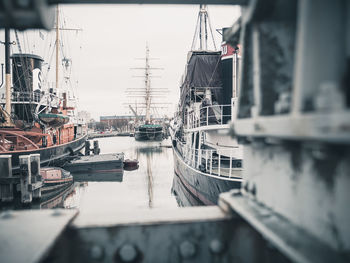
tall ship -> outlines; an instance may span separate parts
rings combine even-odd
[[[40,154],[41,165],[57,165],[65,160],[69,155],[73,155],[84,147],[86,136],[86,126],[83,120],[79,119],[76,113],[75,104],[71,103],[71,99],[67,91],[59,87],[60,79],[64,79],[68,82],[68,77],[59,75],[59,67],[62,63],[64,67],[69,68],[71,60],[66,57],[60,58],[60,49],[63,45],[60,41],[60,37],[59,10],[57,6],[56,35],[56,39],[52,55],[56,54],[55,82],[52,86],[44,79],[43,68],[44,62],[43,58],[37,55],[22,52],[17,30],[15,32],[18,49],[18,53],[10,54],[10,45],[14,43],[10,41],[10,29],[5,29],[5,82],[0,89],[0,155],[12,155],[12,168],[15,173],[19,171],[19,155]]]
[[[223,42],[222,51],[216,51],[214,38],[212,35],[214,51],[208,50],[208,32],[212,32],[206,5],[200,5],[195,35],[191,50],[188,54],[185,72],[182,77],[180,89],[180,99],[177,112],[171,123],[171,132],[174,161],[175,176],[173,186],[173,191],[182,200],[186,200],[183,205],[196,205],[200,204],[211,205],[216,204],[220,193],[235,188],[240,188],[242,180],[242,164],[243,148],[229,136],[229,124],[233,119],[237,97],[237,72],[239,68],[239,51]],[[199,41],[199,48],[195,46]]]
[[[162,68],[155,68],[150,66],[149,48],[147,43],[146,48],[145,67],[139,68],[133,68],[144,70],[145,75],[140,77],[144,78],[144,89],[137,89],[129,90],[133,96],[140,97],[145,100],[138,106],[145,109],[145,117],[142,121],[138,116],[137,109],[133,109],[131,105],[128,105],[134,114],[136,119],[135,122],[135,130],[134,134],[135,140],[140,141],[162,141],[165,137],[165,133],[164,124],[161,118],[157,120],[155,118],[151,118],[151,110],[161,107],[158,105],[165,103],[154,102],[155,98],[161,96],[165,89],[161,88],[155,88],[151,87],[151,78],[156,76],[152,76],[151,70],[160,69]]]

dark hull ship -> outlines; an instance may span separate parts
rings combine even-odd
[[[163,132],[163,128],[161,125],[155,124],[143,124],[145,125],[141,125],[135,128],[135,140],[142,141],[152,140],[153,141],[161,141],[164,139]]]
[[[162,69],[160,68],[154,68],[150,67],[149,60],[149,49],[147,44],[146,47],[145,68],[134,68],[145,70],[145,75],[140,77],[145,77],[145,85],[144,89],[131,90],[132,94],[140,97],[145,100],[141,104],[145,109],[146,113],[145,116],[145,120],[141,121],[137,113],[137,107],[135,111],[130,104],[129,107],[135,115],[136,121],[134,136],[136,141],[162,141],[165,137],[165,132],[163,127],[164,119],[162,125],[159,119],[157,123],[152,117],[151,114],[151,109],[156,109],[155,104],[164,104],[160,102],[153,102],[154,98],[156,98],[165,91],[165,89],[159,88],[155,89],[151,87],[151,82],[150,78],[152,77],[151,70],[156,69]]]
[[[185,73],[182,79],[182,84],[180,88],[180,100],[177,113],[171,125],[171,133],[173,150],[175,175],[173,189],[179,199],[183,199],[183,205],[212,205],[217,204],[219,194],[235,188],[240,188],[242,180],[242,161],[243,151],[240,145],[229,137],[229,123],[232,119],[237,95],[235,78],[238,68],[238,55],[232,47],[223,44],[223,52],[207,50],[206,40],[200,37],[201,44],[199,50],[189,52]],[[200,18],[198,27],[203,28],[202,23],[205,23],[207,14],[205,6],[201,5]]]

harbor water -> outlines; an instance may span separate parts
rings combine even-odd
[[[139,162],[139,168],[132,171],[124,171],[123,175],[118,176],[118,180],[114,181],[100,181],[75,183],[75,187],[72,193],[68,195],[63,202],[64,208],[77,208],[82,212],[97,212],[109,209],[127,210],[134,209],[163,208],[170,208],[178,206],[176,199],[171,190],[174,176],[173,157],[170,140],[165,140],[161,142],[137,141],[132,137],[111,137],[107,138],[98,138],[101,154],[108,153],[116,153],[123,152],[125,155],[124,159],[137,159]]]

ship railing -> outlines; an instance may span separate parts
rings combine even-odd
[[[228,179],[241,178],[242,176],[242,159],[236,158],[237,156],[238,147],[223,148],[217,149],[198,149],[190,147],[177,139],[176,147],[178,151],[181,155],[185,163],[189,166],[199,171],[204,174],[208,175],[212,177],[220,177],[221,179],[228,178]]]
[[[212,106],[208,106],[200,108],[199,112],[197,111],[190,112],[188,115],[188,122],[187,129],[194,129],[196,128],[217,125],[224,125],[228,124],[229,121],[231,121],[231,105],[210,105]]]
[[[31,102],[39,103],[42,97],[42,94],[39,92],[34,91],[32,92],[13,92],[12,95],[12,102],[27,102],[33,103]]]

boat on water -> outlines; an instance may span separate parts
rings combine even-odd
[[[159,88],[155,89],[151,87],[151,70],[160,69],[162,68],[156,68],[150,67],[149,60],[150,60],[149,53],[149,48],[147,44],[146,47],[145,68],[134,68],[145,70],[145,75],[140,77],[145,77],[145,88],[141,90],[139,89],[128,91],[134,96],[138,96],[145,100],[141,103],[141,107],[145,108],[146,113],[143,121],[137,112],[137,106],[135,110],[130,104],[129,107],[135,116],[135,129],[134,134],[135,140],[140,141],[162,141],[166,136],[164,121],[164,118],[160,120],[157,120],[151,116],[151,110],[157,108],[154,104],[166,104],[161,102],[156,102],[153,100],[166,91],[166,89]]]
[[[164,139],[163,132],[163,127],[159,124],[142,124],[136,127],[135,128],[135,136],[134,134],[135,139],[141,141],[141,140],[145,140],[160,141]]]
[[[222,51],[208,51],[207,37],[203,32],[212,32],[207,29],[209,20],[206,5],[201,5],[196,31],[199,35],[200,46],[196,50],[194,42],[188,56],[185,72],[182,78],[180,90],[180,99],[177,112],[171,123],[170,128],[174,157],[175,182],[173,186],[173,192],[180,194],[187,199],[184,203],[212,205],[216,204],[220,193],[235,188],[240,188],[242,180],[242,162],[243,150],[236,140],[232,140],[229,135],[229,123],[234,115],[237,96],[237,73],[239,66],[239,57],[238,50],[223,43]]]
[[[45,167],[40,169],[40,173],[44,185],[43,189],[47,188],[49,186],[60,185],[64,184],[71,183],[73,182],[73,178],[70,172],[67,171],[59,167]]]
[[[14,173],[19,172],[19,155],[40,154],[41,165],[58,165],[63,162],[67,156],[72,155],[81,150],[84,146],[87,135],[87,131],[85,123],[80,119],[76,117],[76,110],[74,105],[70,105],[67,91],[59,87],[60,80],[59,69],[61,62],[67,68],[71,65],[67,58],[60,59],[59,53],[60,41],[59,37],[60,25],[56,27],[56,43],[55,47],[56,57],[56,80],[55,85],[50,86],[48,82],[43,78],[42,67],[44,61],[42,57],[32,54],[23,53],[20,48],[20,43],[15,30],[19,52],[20,53],[10,54],[10,29],[5,29],[5,63],[6,79],[4,87],[0,87],[0,155],[11,155],[12,159],[12,168]],[[59,25],[59,10],[57,6],[57,25]],[[67,80],[68,76],[63,76]]]

